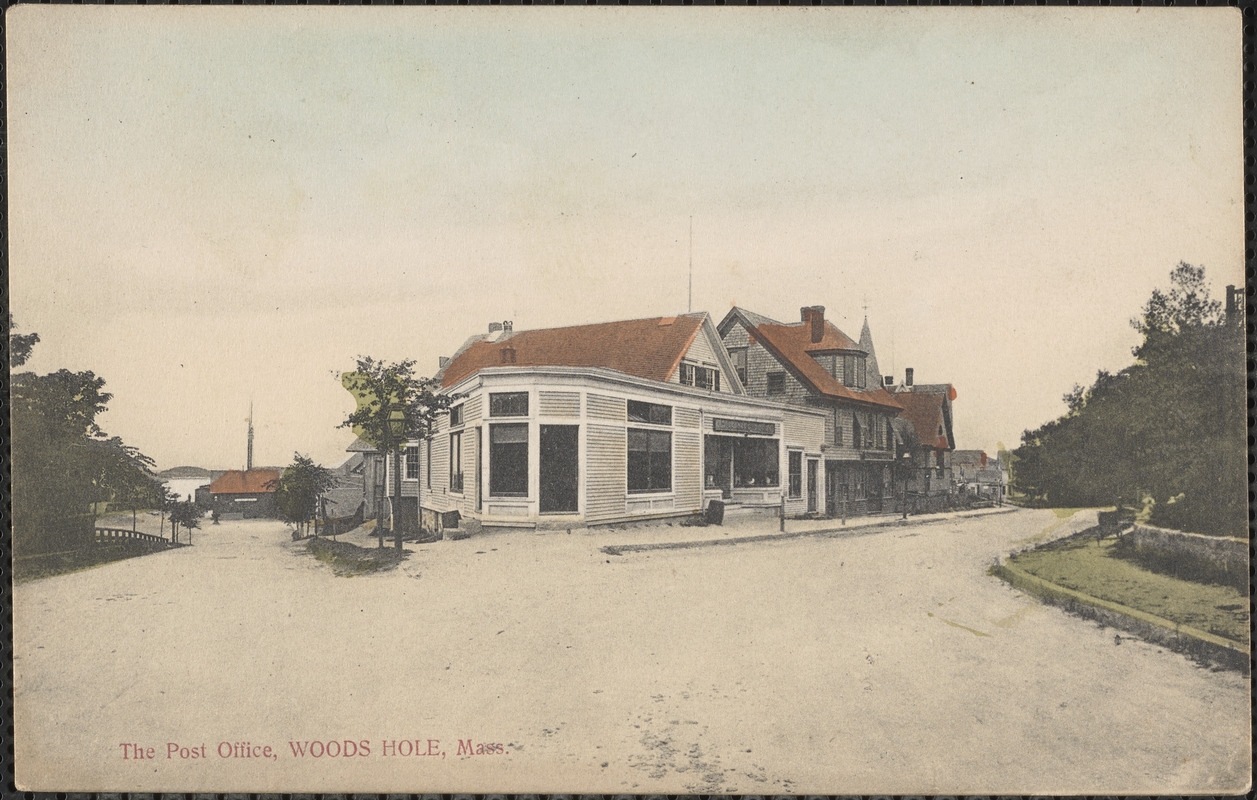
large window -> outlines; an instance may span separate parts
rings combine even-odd
[[[464,481],[462,451],[462,432],[450,433],[449,464],[449,491],[462,493]]]
[[[528,424],[498,424],[490,427],[490,496],[528,496]]]
[[[671,460],[671,433],[667,431],[629,429],[627,433],[628,437],[628,452],[627,469],[628,489],[629,493],[661,492],[671,490],[672,465]]]
[[[802,453],[798,451],[790,451],[788,454],[789,462],[788,466],[789,472],[789,496],[792,498],[800,498],[802,495]]]
[[[713,391],[720,391],[720,374],[717,369],[705,367],[687,363],[682,363],[680,369],[680,381],[683,385],[694,386]]]
[[[461,405],[450,408],[449,413],[449,421],[450,427],[456,427],[463,424],[463,406]],[[525,399],[525,414],[526,412],[526,397]]]
[[[746,438],[734,441],[734,488],[779,487],[779,448],[777,439]]]
[[[490,417],[517,416],[527,416],[529,412],[529,399],[528,392],[511,392],[507,393],[490,393]]]
[[[417,480],[419,477],[419,450],[418,446],[408,446],[405,450],[404,468],[402,477],[406,480]]]
[[[638,422],[662,425],[670,425],[672,418],[672,407],[667,405],[630,400],[626,402],[628,418],[631,422]]]

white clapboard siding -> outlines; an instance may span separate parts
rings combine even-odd
[[[697,410],[688,408],[681,408],[679,407],[674,409],[673,420],[676,427],[681,428],[699,428],[699,414]]]
[[[477,394],[467,398],[463,405],[463,418],[464,422],[471,422],[481,420],[481,412],[482,400],[481,396]]]
[[[580,413],[580,393],[574,392],[539,391],[538,410],[540,416],[576,418]]]
[[[587,397],[587,409],[588,417],[592,420],[602,420],[623,422],[627,420],[626,403],[625,399],[590,393]]]
[[[627,493],[627,463],[626,432],[623,427],[589,424],[586,433],[586,518],[591,521],[606,518],[624,515]]]
[[[673,435],[674,461],[673,485],[676,510],[697,510],[702,507],[701,437],[699,431],[678,431]]]

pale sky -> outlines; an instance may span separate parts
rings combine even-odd
[[[1216,296],[1244,279],[1240,12],[1235,9],[614,8],[25,6],[7,11],[11,309],[21,329],[41,335],[30,370],[93,369],[114,395],[101,426],[156,459],[159,466],[243,467],[248,403],[255,403],[255,464],[287,464],[296,450],[332,466],[354,437],[336,426],[354,405],[335,377],[360,355],[417,359],[422,374],[494,319],[527,329],[685,312],[690,217],[693,221],[693,307],[720,319],[734,303],[788,322],[803,305],[823,304],[840,329],[858,338],[865,303],[883,372],[913,367],[920,382],[953,382],[958,446],[991,450],[1065,411],[1060,396],[1101,369],[1125,367],[1137,336],[1127,323],[1180,259],[1205,266]]]

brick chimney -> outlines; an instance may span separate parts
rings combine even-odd
[[[1227,319],[1230,320],[1238,315],[1240,307],[1240,299],[1243,293],[1242,290],[1237,290],[1233,284],[1226,287],[1226,295],[1225,314]]]
[[[490,333],[501,332],[503,329],[503,323],[499,322],[490,322],[488,326],[488,332]]]
[[[501,350],[501,364],[516,364],[516,351],[514,347],[507,343]]]
[[[905,369],[905,385],[909,387],[913,386],[914,378],[914,369],[910,367]]]
[[[440,356],[438,359],[438,365],[439,369],[443,369],[447,367],[451,360],[451,358],[446,356]]]
[[[513,321],[507,320],[502,323],[502,330],[505,332],[513,332]]]
[[[810,326],[810,339],[812,343],[818,343],[822,340],[824,333],[824,314],[825,310],[823,306],[810,306],[801,308],[801,321]]]

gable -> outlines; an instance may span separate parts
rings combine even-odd
[[[738,380],[732,363],[709,317],[704,316],[703,323],[679,360],[677,367],[668,378],[669,383],[681,383],[685,364],[716,370],[719,374],[719,389],[721,393],[742,394],[746,392]]]

